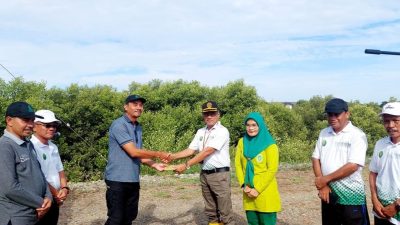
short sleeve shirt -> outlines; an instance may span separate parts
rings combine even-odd
[[[55,144],[50,141],[46,144],[41,143],[37,137],[33,134],[31,141],[34,147],[36,154],[38,160],[41,166],[42,171],[45,176],[48,183],[58,190],[60,187],[60,179],[59,172],[64,170],[59,153],[58,148]]]
[[[218,168],[226,167],[230,167],[229,144],[230,141],[229,132],[220,122],[217,122],[209,131],[206,126],[198,130],[195,136],[190,144],[188,148],[193,150],[200,151],[207,147],[211,147],[215,149],[215,152],[204,159],[202,167],[203,170],[208,170]]]
[[[105,172],[105,179],[107,180],[121,182],[139,182],[140,166],[140,158],[133,158],[128,155],[122,147],[124,145],[130,142],[133,142],[137,148],[142,148],[142,128],[139,123],[133,123],[125,114],[114,121],[110,127],[109,132],[109,142],[108,161]]]
[[[345,205],[356,205],[365,204],[365,189],[362,177],[362,167],[364,166],[367,147],[367,142],[366,135],[358,128],[354,126],[349,122],[343,130],[338,133],[335,133],[331,126],[322,130],[317,141],[315,149],[312,155],[313,158],[320,160],[322,173],[324,176],[332,173],[348,163],[355,163],[359,165],[359,169],[349,176],[329,183],[330,188],[338,195],[338,203]]]
[[[372,159],[370,163],[369,168],[371,172],[377,173],[376,181],[377,193],[379,199],[381,203],[385,206],[390,204],[394,202],[395,200],[400,198],[400,143],[395,144],[391,142],[390,137],[386,137],[381,139],[376,143],[373,154]],[[396,219],[398,224],[400,224],[400,211],[393,217]]]

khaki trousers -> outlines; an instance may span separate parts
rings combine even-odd
[[[226,225],[234,225],[235,223],[233,215],[232,205],[231,198],[231,181],[230,172],[228,171],[226,172],[220,172],[208,174],[202,172],[200,175],[200,180],[202,189],[202,193],[205,206],[205,213],[208,217],[210,222],[222,222]]]

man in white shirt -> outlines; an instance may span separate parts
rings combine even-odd
[[[59,211],[59,206],[61,206],[66,199],[69,193],[69,188],[67,185],[67,181],[59,153],[58,148],[51,140],[57,132],[57,129],[61,123],[55,116],[53,112],[49,110],[40,110],[36,112],[36,116],[40,116],[43,118],[36,118],[34,122],[34,134],[31,139],[39,162],[41,166],[41,169],[47,181],[54,200],[52,206],[49,211],[36,225],[55,225],[58,223]]]
[[[373,205],[374,219],[375,225],[389,225],[393,224],[400,225],[400,102],[392,102],[386,104],[383,108],[381,114],[383,124],[388,134],[388,136],[378,140],[375,146],[373,156],[369,167],[370,171],[369,180],[370,182],[371,198]]]
[[[202,115],[206,126],[198,130],[194,138],[187,149],[181,151],[170,156],[172,160],[188,157],[194,155],[196,155],[184,163],[176,166],[175,172],[181,173],[198,163],[202,163],[202,170],[200,174],[200,179],[202,190],[203,198],[205,205],[205,213],[208,217],[209,225],[223,224],[228,225],[234,225],[235,223],[233,216],[231,197],[230,175],[229,136],[229,131],[219,122],[220,114],[217,103],[213,101],[208,101],[202,105]]]
[[[361,173],[364,165],[367,146],[367,142],[366,135],[358,128],[352,125],[349,119],[350,114],[347,103],[343,99],[334,98],[327,102],[325,108],[326,115],[330,126],[321,131],[314,151],[312,155],[312,161],[315,178],[315,185],[318,191],[318,195],[321,200],[322,206],[322,225],[365,225],[369,224],[368,211],[367,213],[364,184]]]

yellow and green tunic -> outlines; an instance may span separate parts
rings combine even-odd
[[[281,211],[281,204],[276,177],[276,174],[278,170],[279,162],[279,154],[277,144],[273,144],[268,146],[265,150],[261,152],[251,160],[254,166],[254,188],[259,192],[259,196],[256,198],[250,198],[243,192],[243,206],[245,210],[261,212],[277,212]],[[236,175],[240,185],[244,184],[247,160],[243,153],[244,147],[243,142],[243,138],[241,138],[238,143],[235,158]]]

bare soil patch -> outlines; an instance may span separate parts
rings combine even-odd
[[[163,224],[174,225],[189,225],[193,224],[202,225],[207,225],[207,220],[203,213],[203,203],[198,179],[198,175],[182,175],[178,176],[173,174],[165,176],[144,176],[141,181],[140,206],[138,218],[132,223],[143,225],[159,225]],[[282,210],[278,215],[278,225],[314,225],[321,224],[320,211],[320,202],[313,184],[314,180],[314,176],[311,168],[286,169],[281,169],[278,173],[277,177],[282,203]],[[71,184],[72,191],[69,198],[61,208],[59,225],[95,225],[104,224],[106,219],[105,186],[104,181],[97,181],[95,182],[79,183]],[[233,207],[237,224],[242,225],[247,224],[244,212],[242,206],[242,193],[236,182],[236,178],[232,175],[232,197]],[[371,206],[368,211],[371,212]]]

